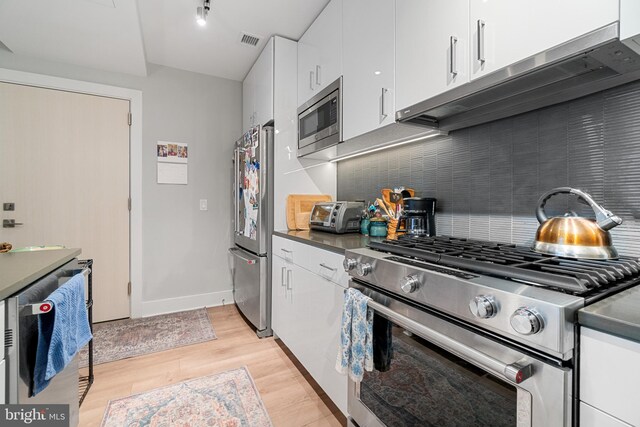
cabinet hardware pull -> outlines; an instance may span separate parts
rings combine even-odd
[[[381,93],[381,115],[383,120],[388,116],[387,105],[385,101],[386,95],[388,91],[388,89],[384,88],[382,88]]]
[[[483,64],[485,61],[485,54],[484,49],[485,41],[484,39],[485,21],[481,20],[477,20],[477,29],[478,53],[477,60]]]
[[[287,268],[286,267],[282,267],[281,281],[282,286],[286,286],[286,272]]]
[[[314,72],[312,71],[310,71],[310,79],[309,83],[310,85],[310,89],[312,90],[316,89],[314,87]]]
[[[454,36],[450,36],[450,72],[453,77],[454,77],[458,74],[456,61],[457,57],[456,50],[458,38]]]
[[[290,250],[286,250],[288,249],[281,248],[282,251],[286,253],[290,254],[293,252]]]
[[[320,65],[316,65],[316,73],[315,80],[316,78],[316,83],[319,87],[321,84],[321,67]]]
[[[319,265],[324,268],[330,270],[334,272],[337,271],[337,268],[335,268],[328,266],[325,264],[324,263],[320,263]]]
[[[287,270],[287,290],[291,290],[292,288],[292,283],[291,285],[292,279],[292,270]]]

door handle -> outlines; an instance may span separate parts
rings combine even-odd
[[[485,21],[481,20],[477,20],[477,31],[478,53],[477,58],[479,62],[484,63],[485,61],[485,54],[484,50],[485,40],[484,32],[485,28]]]
[[[320,65],[316,65],[316,76],[315,76],[316,83],[319,87],[321,84],[321,67]]]
[[[413,320],[397,313],[384,305],[370,299],[367,304],[370,308],[386,317],[393,322],[435,344],[447,351],[460,356],[484,369],[489,371],[503,378],[518,384],[533,376],[533,370],[531,365],[524,360],[509,364],[502,362],[479,350],[461,343],[450,337]]]
[[[388,92],[388,89],[384,88],[382,88],[381,93],[381,119],[384,120],[388,115],[387,107],[387,103],[385,101],[386,96]]]
[[[252,265],[256,264],[257,261],[243,257],[244,256],[239,255],[239,250],[235,248],[232,248],[228,250],[234,255],[243,260],[247,262],[248,265]]]
[[[292,279],[292,270],[287,270],[287,290],[292,290],[292,283],[291,285]]]
[[[3,219],[3,225],[2,223],[3,228],[15,228],[15,226],[21,226],[25,224],[17,222],[16,223],[15,219]]]
[[[337,271],[337,268],[334,268],[327,265],[323,263],[320,263],[319,265],[324,268],[334,272]]]
[[[310,71],[310,77],[309,81],[310,89],[312,90],[316,89],[314,87],[314,72],[312,71]]]
[[[281,280],[282,287],[287,285],[286,274],[287,269],[286,267],[282,267]]]
[[[450,74],[454,77],[458,74],[457,70],[456,57],[457,57],[456,53],[457,41],[458,41],[457,37],[451,35],[450,40]]]

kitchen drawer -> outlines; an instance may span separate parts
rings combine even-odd
[[[580,402],[580,418],[579,427],[631,427],[630,425],[621,421],[616,418],[597,409],[583,402]]]
[[[272,251],[274,255],[283,259],[289,263],[297,265],[345,288],[348,287],[349,274],[343,270],[342,265],[344,255],[321,249],[308,244],[301,243],[274,235],[272,243]]]
[[[589,328],[581,328],[580,391],[580,400],[612,416],[632,425],[640,426],[640,411],[637,406],[637,386],[640,382],[640,351],[640,343],[597,331]]]

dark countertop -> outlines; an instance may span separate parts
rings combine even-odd
[[[380,241],[385,239],[378,237],[371,237],[356,233],[336,234],[313,230],[305,231],[295,231],[275,231],[273,235],[285,238],[307,244],[343,255],[346,250],[357,249],[366,247],[370,241]]]
[[[607,333],[613,334],[623,338],[640,342],[640,285],[633,288],[628,289],[610,297],[586,307],[580,310],[578,314],[579,323],[583,326],[595,329]]]
[[[43,250],[23,252],[9,252],[0,254],[0,300],[3,300],[14,294],[30,284],[34,281],[42,277],[76,257],[81,253],[81,249],[57,249],[53,250]]]

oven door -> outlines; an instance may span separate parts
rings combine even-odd
[[[377,315],[375,321],[388,322],[391,334],[390,363],[379,371],[366,372],[360,384],[349,380],[348,409],[351,421],[361,427],[388,426],[519,426],[545,427],[554,426],[569,426],[571,422],[571,370],[543,358],[533,357],[504,344],[495,338],[491,339],[442,317],[406,304],[375,291],[352,280],[350,286],[373,298],[369,305]]]

